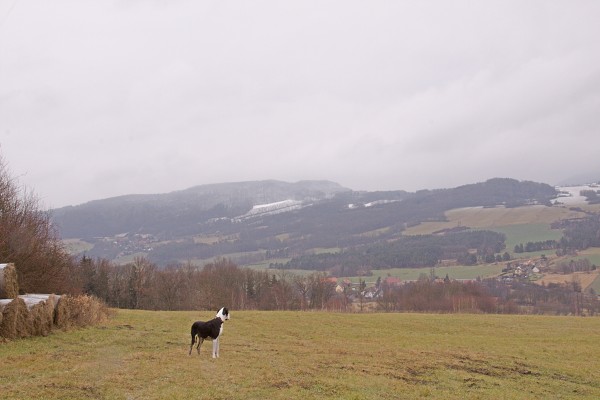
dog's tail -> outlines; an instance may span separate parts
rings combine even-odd
[[[191,334],[191,345],[193,345],[195,343],[197,335],[196,336],[195,332],[192,331]]]
[[[191,355],[192,350],[195,343],[197,334],[195,331],[194,327],[192,325],[191,332],[191,344],[190,346],[189,355]]]

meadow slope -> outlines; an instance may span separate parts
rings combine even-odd
[[[389,314],[347,314],[312,312],[232,312],[232,319],[226,323],[221,345],[221,359],[210,359],[211,343],[205,342],[200,354],[187,355],[189,347],[189,327],[194,320],[212,318],[215,312],[162,312],[118,310],[113,318],[101,326],[15,341],[0,343],[0,397],[4,399],[248,399],[463,399],[600,398],[600,318],[487,315]]]

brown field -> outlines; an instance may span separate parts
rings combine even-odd
[[[582,217],[584,213],[570,210],[565,207],[549,207],[537,205],[532,206],[513,208],[497,207],[493,208],[473,207],[455,209],[447,211],[445,214],[447,221],[430,222],[425,222],[413,227],[408,228],[404,233],[408,235],[425,234],[430,234],[438,230],[462,226],[474,228],[488,228],[511,225],[549,223],[562,219]]]
[[[594,281],[598,277],[599,273],[595,271],[596,272],[577,272],[570,274],[546,274],[540,279],[534,283],[549,285],[550,283],[559,284],[575,282],[579,282],[583,290],[587,289]]]
[[[61,241],[69,253],[75,254],[91,250],[95,246],[92,244],[79,239],[65,239]]]

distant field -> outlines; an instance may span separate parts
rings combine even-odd
[[[90,250],[95,246],[92,244],[79,239],[65,239],[61,241],[65,246],[67,251],[71,254],[78,254]]]
[[[575,282],[578,282],[584,290],[591,286],[598,277],[598,272],[587,273],[585,272],[577,272],[570,274],[545,274],[535,283],[543,283],[547,285],[551,283],[560,284]]]
[[[596,265],[596,266],[600,267],[600,248],[590,248],[579,252],[578,255],[579,258],[587,258],[591,263]]]
[[[1,397],[7,399],[357,399],[595,399],[600,398],[599,318],[524,316],[409,314],[346,314],[315,312],[232,312],[232,319],[226,323],[221,345],[221,359],[213,360],[209,355],[211,344],[205,343],[199,355],[188,356],[189,327],[194,320],[211,318],[215,312],[157,312],[120,310],[114,319],[98,327],[0,344],[0,367]]]
[[[549,223],[532,223],[528,224],[517,224],[504,226],[490,227],[491,230],[506,234],[506,250],[515,257],[519,257],[519,254],[514,254],[513,251],[516,244],[525,244],[528,242],[533,242],[551,240],[559,240],[562,236],[562,232],[558,230],[551,230]],[[543,254],[553,253],[553,251],[542,251],[534,253]],[[534,256],[533,253],[524,253],[529,257]]]
[[[219,235],[198,235],[193,237],[193,239],[194,243],[199,244],[204,244],[211,245],[217,243],[223,239],[224,238]]]
[[[564,207],[528,206],[526,207],[511,208],[497,207],[493,208],[473,207],[456,209],[447,211],[445,214],[448,221],[438,222],[426,222],[407,229],[404,233],[408,235],[423,234],[429,234],[442,229],[452,228],[458,226],[464,226],[472,228],[494,228],[512,225],[539,224],[549,224],[560,219],[580,217],[584,215],[583,213],[570,210]]]
[[[312,252],[315,254],[325,254],[329,253],[334,254],[339,253],[342,249],[338,247],[334,247],[332,248],[316,248],[312,249]]]
[[[550,223],[560,219],[567,218],[582,217],[583,213],[572,211],[564,207],[528,206],[527,207],[509,208],[500,207],[492,208],[474,207],[457,209],[446,212],[447,222],[426,222],[408,229],[403,233],[408,235],[421,234],[429,234],[444,229],[460,226],[478,229],[487,229],[506,234],[506,246],[505,251],[509,252],[513,258],[525,258],[536,257],[553,252],[544,251],[528,253],[515,254],[513,250],[515,245],[522,243],[550,240],[559,240],[562,236],[562,232],[550,229]]]
[[[475,279],[479,277],[483,278],[492,277],[499,275],[505,266],[503,262],[498,264],[489,264],[470,266],[434,267],[435,275],[443,279],[447,273],[450,279]],[[417,280],[421,274],[430,275],[431,268],[394,268],[390,269],[372,270],[372,276],[364,277],[350,277],[349,279],[355,283],[362,279],[368,282],[375,282],[379,276],[382,280],[389,276],[397,277],[403,280]]]
[[[120,265],[124,265],[129,263],[133,263],[137,257],[143,258],[147,257],[148,253],[144,252],[138,252],[125,256],[119,257],[114,259],[113,263]]]
[[[560,261],[567,262],[572,259],[576,260],[581,259],[587,259],[594,265],[600,268],[600,248],[590,248],[579,252],[577,256],[567,256],[563,257],[559,260],[554,261],[559,263]],[[596,278],[590,282],[589,279],[585,279],[582,283],[582,288],[593,289],[596,293],[600,294],[600,269],[596,273]],[[568,281],[572,281],[572,279],[565,279]]]
[[[587,289],[589,289],[587,290],[593,289],[597,295],[600,295],[600,273],[596,278],[590,285]]]

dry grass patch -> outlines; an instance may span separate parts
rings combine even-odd
[[[598,272],[576,272],[568,274],[544,274],[543,277],[536,281],[535,283],[548,285],[549,284],[569,284],[573,282],[576,282],[580,284],[582,289],[585,290],[598,278],[599,274]]]
[[[90,398],[117,399],[337,399],[392,399],[571,398],[594,399],[600,397],[600,360],[593,356],[599,349],[600,318],[478,315],[372,314],[339,314],[315,312],[232,312],[232,319],[226,322],[221,345],[221,359],[210,359],[210,343],[204,344],[200,355],[188,356],[190,324],[195,320],[212,318],[215,312],[158,312],[119,310],[115,317],[100,326],[8,343],[0,346],[0,356],[5,367],[0,371],[4,399],[41,397],[49,399]]]
[[[583,217],[584,213],[570,210],[565,207],[550,207],[539,205],[531,206],[513,208],[497,207],[492,208],[476,207],[460,208],[447,211],[445,214],[447,221],[432,222],[425,222],[413,227],[408,228],[404,233],[408,235],[425,234],[430,234],[439,230],[451,228],[458,226],[464,226],[472,228],[489,228],[513,225],[530,224],[548,224],[561,219]]]

